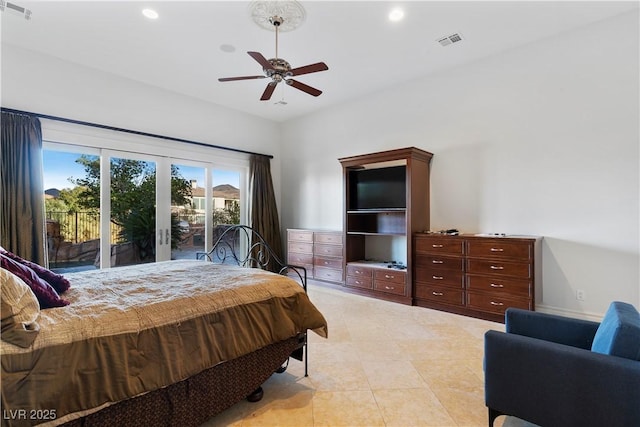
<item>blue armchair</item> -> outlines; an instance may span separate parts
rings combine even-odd
[[[505,332],[489,331],[485,334],[485,400],[489,415],[489,427],[499,415],[511,415],[543,427],[640,426],[640,315],[630,304],[613,302],[600,323],[510,308],[505,313]]]

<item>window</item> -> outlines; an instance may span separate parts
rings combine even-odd
[[[43,124],[45,196],[51,200],[47,202],[47,214],[51,222],[48,229],[50,267],[56,269],[70,269],[105,268],[137,263],[186,258],[195,259],[195,252],[205,250],[212,245],[216,226],[246,222],[248,155],[231,153],[222,157],[219,149],[191,146],[186,150],[178,144],[154,140],[152,145],[147,138],[132,136],[133,142],[114,131],[95,130],[100,136],[84,134]]]

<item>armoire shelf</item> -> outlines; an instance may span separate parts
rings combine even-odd
[[[406,209],[361,210],[347,212],[347,233],[354,234],[368,234],[373,235],[377,234],[386,235],[406,235]]]

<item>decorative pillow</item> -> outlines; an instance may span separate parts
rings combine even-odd
[[[0,246],[0,253],[32,269],[38,276],[46,281],[60,294],[64,293],[65,291],[69,289],[70,285],[69,281],[61,275],[53,272],[40,265],[24,259],[13,253],[8,251]]]
[[[21,347],[29,347],[35,339],[39,331],[39,327],[37,320],[40,312],[38,300],[29,287],[20,278],[6,270],[0,269],[1,339]]]
[[[592,351],[626,358],[634,360],[640,360],[640,315],[636,309],[630,304],[622,302],[612,302],[605,315],[595,334],[592,346]]]
[[[24,281],[31,289],[37,298],[41,309],[64,306],[69,304],[68,300],[61,299],[53,287],[47,282],[39,277],[33,270],[26,266],[15,261],[3,254],[0,254],[0,266],[4,269],[14,274]]]

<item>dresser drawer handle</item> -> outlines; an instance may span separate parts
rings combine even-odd
[[[396,277],[392,275],[388,275],[386,273],[384,277],[387,279],[393,279]]]
[[[445,294],[441,292],[437,292],[433,291],[432,294],[432,295],[437,296],[442,296]]]
[[[490,251],[493,252],[504,252],[504,249],[502,248],[490,248]]]
[[[438,280],[442,280],[445,278],[442,276],[434,276],[436,275],[432,276],[433,279]]]
[[[496,266],[492,265],[491,264],[490,269],[495,270],[502,270],[505,268],[502,266]]]
[[[362,274],[362,272],[358,270],[355,270],[355,274]]]
[[[385,286],[385,289],[389,290],[393,290],[396,288],[392,286]]]
[[[432,244],[432,247],[435,248],[441,248],[444,246],[441,244]]]
[[[504,288],[504,285],[502,284],[498,284],[492,283],[491,282],[490,287],[495,288]]]
[[[359,284],[358,285],[363,283],[359,282],[361,281],[355,280],[355,284]]]
[[[432,263],[435,264],[442,264],[445,262],[441,260],[432,260]]]
[[[492,301],[489,303],[494,306],[502,306],[505,304],[501,302],[496,302]]]

